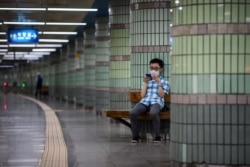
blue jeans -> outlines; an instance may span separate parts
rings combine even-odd
[[[150,115],[152,119],[153,130],[155,134],[155,138],[156,137],[160,136],[160,122],[159,113],[161,110],[160,105],[157,103],[153,104],[148,107],[145,105],[141,103],[137,103],[133,109],[131,110],[130,115],[130,120],[132,128],[131,127],[132,133],[132,137],[134,138],[139,137],[139,123],[137,117],[137,116],[146,112],[149,110],[150,114]]]

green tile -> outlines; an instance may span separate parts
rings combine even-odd
[[[192,56],[187,56],[186,65],[187,63],[187,69],[186,73],[189,74],[193,73],[192,72]]]
[[[224,56],[222,55],[217,55],[217,72],[219,73],[223,73],[223,69],[224,65],[223,67],[224,61]]]
[[[192,40],[192,44],[193,52],[191,53],[196,54],[198,53],[198,46],[197,48],[198,44],[198,40],[197,36],[193,36]]]
[[[250,73],[250,55],[248,54],[244,56],[246,57],[245,65],[245,73]]]
[[[204,54],[209,54],[210,52],[210,45],[209,47],[210,41],[210,36],[209,35],[205,35],[204,38],[204,51],[203,49]]]
[[[210,5],[202,5],[204,6],[203,10],[204,8],[204,22],[206,23],[210,23],[211,16],[210,15],[210,7],[211,9]]]
[[[187,78],[187,93],[189,94],[193,92],[192,89],[192,81],[193,79],[191,75],[188,75]]]
[[[194,55],[193,57],[192,55],[192,61],[193,63],[192,68],[192,72],[196,74],[198,73],[198,67],[197,69],[198,65],[197,67],[198,63],[198,57]]]
[[[246,10],[246,16],[243,18],[249,18],[250,16],[250,10]],[[246,9],[250,9],[250,4],[246,4],[245,7],[246,5]],[[248,22],[249,24],[249,21]]]
[[[231,93],[238,93],[238,80],[237,75],[231,75],[232,91]]]
[[[238,75],[238,93],[245,93],[245,79],[244,75],[240,75],[242,74]]]
[[[218,11],[217,16],[217,23],[223,23],[224,21],[224,5],[219,6],[217,8],[217,13]]]
[[[250,85],[249,87],[250,83],[250,75],[245,75],[245,93],[249,94],[250,92]]]
[[[217,79],[217,75],[210,75],[210,84],[209,82],[210,86],[210,93],[216,93],[216,87]]]
[[[238,73],[244,73],[245,71],[245,56],[243,55],[238,55],[238,61],[239,59],[238,64]]]
[[[204,76],[202,75],[198,75],[198,93],[204,93],[204,84],[205,86]]]
[[[198,44],[199,45],[195,45],[198,47],[198,54],[203,54],[204,50],[203,47],[204,49],[204,45],[203,41],[204,43],[203,36],[198,36],[198,42],[197,40]]]
[[[192,22],[192,6],[186,6],[185,9],[186,7],[187,15],[187,24],[191,24]]]
[[[239,7],[239,23],[245,23],[246,19],[246,14],[245,16],[246,8],[245,4],[240,4],[238,5]]]
[[[225,40],[224,39],[225,43],[224,44],[225,48],[224,46],[225,50],[224,53],[231,53],[231,46],[232,48],[231,43],[231,36],[230,35],[226,35],[224,36]]]
[[[211,9],[211,13],[210,17],[211,23],[217,23],[217,3],[216,5],[210,4],[212,5],[209,5]]]
[[[210,56],[208,55],[204,55],[203,61],[205,62],[203,62],[204,66],[204,73],[210,73],[210,67],[209,69],[210,65]]]
[[[224,75],[224,93],[232,93],[230,92],[231,84],[231,79],[230,75]]]
[[[192,52],[192,37],[190,36],[188,37],[187,38],[187,54],[191,54]]]
[[[216,59],[216,55],[210,55],[210,72],[212,73],[216,73],[216,68],[217,70],[216,65],[216,61],[217,63]]]
[[[211,35],[210,38],[210,45],[211,49],[210,52],[213,53],[217,53],[217,37],[215,35]]]
[[[230,73],[231,71],[231,56],[229,55],[225,55],[227,56],[223,56],[225,57],[224,62],[224,73]]]
[[[239,46],[239,51],[237,52],[241,53],[244,53],[245,51],[245,40],[246,36],[244,35],[238,35],[239,39],[238,46],[239,44],[238,48]],[[248,44],[247,46],[249,46]]]
[[[217,93],[224,93],[223,89],[223,85],[224,77],[223,75],[218,75],[217,78]]]
[[[231,9],[231,4],[224,4],[224,21],[225,23],[229,23],[232,22],[231,17],[232,14],[230,13],[232,12]]]
[[[192,11],[191,9],[192,13],[192,24],[197,24],[197,7],[198,6],[194,5],[192,7]]]
[[[232,4],[231,7],[231,13],[234,13],[231,15],[232,19],[233,24],[234,23],[238,23],[238,19],[239,15],[238,16],[239,11],[238,9],[239,5],[237,4]],[[244,7],[239,10],[242,11],[241,10],[245,12]]]
[[[198,22],[196,23],[200,24],[204,23],[204,19],[203,21],[204,17],[204,10],[203,5],[200,5],[197,7],[198,13],[197,12],[198,18]]]
[[[233,55],[231,56],[232,60],[231,73],[237,73],[238,71],[238,56],[237,55]]]
[[[217,38],[217,53],[224,53],[224,44],[223,35],[218,35]]]
[[[203,68],[204,70],[203,62],[204,64],[203,58],[204,57],[200,55],[199,57],[198,55],[198,72],[196,73],[203,73],[204,72]]]

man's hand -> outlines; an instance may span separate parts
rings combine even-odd
[[[144,83],[146,83],[151,80],[149,77],[145,77],[143,80]]]

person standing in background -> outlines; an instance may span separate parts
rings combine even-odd
[[[42,85],[43,81],[42,76],[41,77],[40,72],[37,77],[36,85],[36,89],[35,96],[38,97],[38,95],[41,96]]]

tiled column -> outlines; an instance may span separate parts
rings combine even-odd
[[[59,81],[61,85],[61,87],[60,94],[61,92],[60,98],[64,101],[68,101],[68,62],[69,58],[70,46],[68,45],[66,50],[63,53],[62,51],[61,61],[59,65],[60,70],[59,75],[60,78]]]
[[[249,24],[250,12],[250,1],[245,0],[241,1],[227,0],[203,0],[205,1],[194,0],[176,1],[172,0],[173,14],[173,28],[172,26],[173,46],[171,84],[171,142],[172,140],[171,148],[172,158],[175,166],[184,166],[189,163],[195,165],[200,163],[226,166],[233,166],[250,165],[250,85],[250,29]]]
[[[95,72],[96,53],[95,50],[95,28],[88,28],[84,30],[84,37],[85,55],[84,54],[85,62],[85,85],[85,102],[84,104],[86,109],[94,109],[95,103],[95,77],[96,79]]]
[[[84,88],[85,84],[85,80],[84,69],[85,65],[84,56],[84,40],[83,36],[78,36],[76,40],[75,60],[77,64],[77,66],[74,77],[75,77],[75,99],[75,103],[79,105],[83,105],[84,104],[85,90]]]
[[[132,50],[131,57],[131,73],[132,83],[131,87],[132,89],[140,91],[143,83],[143,79],[146,73],[150,71],[149,67],[149,63],[151,59],[156,58],[161,58],[164,62],[164,71],[162,75],[168,80],[170,79],[170,47],[169,40],[170,32],[169,28],[170,22],[170,1],[157,1],[153,2],[150,0],[131,0],[131,21],[130,19],[131,27],[131,46]],[[153,134],[152,130],[151,121],[140,121],[141,125],[141,136],[145,137],[147,132]],[[162,125],[166,123],[163,121]]]
[[[120,109],[123,108],[130,108],[130,103],[128,102],[127,93],[130,88],[130,55],[131,51],[130,46],[130,32],[129,25],[130,11],[129,0],[110,0],[110,84],[109,82],[110,88],[110,108]]]
[[[75,39],[74,41],[73,40],[69,45],[68,57],[67,62],[67,97],[68,97],[67,101],[70,103],[74,103],[75,101],[75,96],[76,90],[75,92],[76,87],[75,76],[74,78],[75,72],[75,50],[77,44]]]
[[[97,114],[101,114],[102,109],[110,107],[109,106],[109,58],[110,54],[109,47],[109,18],[107,17],[100,17],[96,19],[96,70],[96,105],[95,103],[96,108],[96,112]]]
[[[150,0],[131,0],[131,45],[132,50],[131,57],[131,65],[132,85],[132,89],[141,89],[143,78],[146,75],[144,74],[149,72],[149,61],[154,58],[159,58],[163,60],[165,64],[164,67],[164,74],[163,74],[166,79],[170,79],[170,46],[169,42],[170,32],[169,28],[170,22],[170,1],[157,1],[153,2]]]

